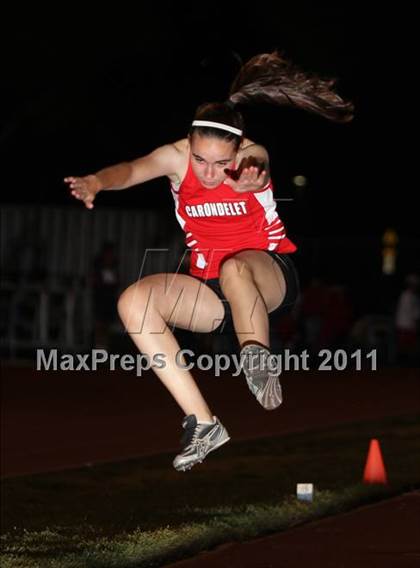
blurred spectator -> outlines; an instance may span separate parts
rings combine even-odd
[[[320,277],[313,277],[308,285],[303,291],[300,309],[301,325],[303,336],[303,346],[308,349],[311,354],[317,354],[320,349],[327,348],[331,349],[345,347],[353,318],[353,306],[345,287],[337,285],[326,285]]]
[[[102,247],[101,251],[94,261],[93,280],[93,293],[94,339],[95,347],[105,349],[109,348],[109,339],[112,324],[116,321],[117,315],[117,305],[119,285],[118,262],[115,252],[115,245],[111,242],[105,242]]]
[[[419,276],[415,274],[410,274],[406,277],[405,284],[405,288],[401,293],[398,300],[395,315],[395,322],[397,337],[397,349],[400,362],[407,363],[413,363],[418,362],[419,353],[418,344],[418,334],[420,318],[420,300],[418,295],[420,280]]]

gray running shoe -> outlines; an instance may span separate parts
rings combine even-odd
[[[194,465],[203,461],[207,454],[225,444],[230,438],[226,430],[219,420],[214,416],[214,423],[210,424],[206,423],[197,423],[196,415],[192,414],[184,418],[182,425],[185,431],[181,440],[182,448],[182,452],[176,456],[173,462],[174,468],[179,471],[185,471],[191,469]]]
[[[272,410],[278,407],[282,402],[282,391],[279,379],[279,374],[275,369],[271,369],[268,360],[270,354],[269,350],[259,345],[249,344],[242,349],[240,354],[242,369],[245,375],[250,390],[255,396],[260,404],[267,410]]]

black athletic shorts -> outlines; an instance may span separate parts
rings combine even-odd
[[[281,305],[269,314],[270,319],[274,314],[277,316],[281,313],[286,313],[290,311],[294,305],[298,297],[300,288],[298,275],[294,264],[289,254],[284,254],[268,251],[264,251],[273,258],[274,261],[278,264],[282,271],[285,279],[286,287],[286,291],[285,296]],[[231,311],[229,303],[225,297],[220,286],[219,278],[212,278],[214,279],[203,280],[216,294],[222,300],[225,311],[225,316],[221,323],[212,333],[229,333],[234,331]]]

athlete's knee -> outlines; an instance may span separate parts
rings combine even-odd
[[[152,289],[151,284],[147,281],[146,277],[129,286],[121,295],[118,300],[117,307],[120,318],[124,321],[128,319],[133,310],[138,314],[145,310],[147,305],[149,304],[152,296]]]
[[[227,285],[229,281],[234,280],[241,278],[252,279],[252,272],[250,268],[246,262],[242,259],[237,257],[230,257],[225,261],[221,264],[219,278],[221,287]]]

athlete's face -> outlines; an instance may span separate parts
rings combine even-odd
[[[224,170],[227,168],[231,169],[234,165],[237,153],[236,147],[233,142],[226,141],[218,138],[194,134],[190,140],[191,148],[191,157],[192,167],[195,174],[204,187],[209,188],[215,187],[223,182],[227,176]]]

